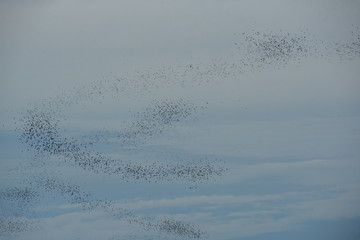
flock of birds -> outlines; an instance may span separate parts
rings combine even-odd
[[[112,138],[112,139],[116,138],[120,144],[130,147],[138,147],[160,134],[165,130],[175,127],[177,123],[181,122],[188,119],[200,110],[206,109],[206,106],[198,106],[189,101],[184,100],[182,97],[178,99],[165,99],[153,101],[150,106],[146,107],[144,111],[135,113],[133,117],[135,120],[129,124],[121,131],[98,131],[93,139],[87,140],[93,144],[100,141],[105,142]]]
[[[141,140],[143,142],[159,134],[166,129],[174,127],[176,123],[181,121],[187,118],[198,110],[198,107],[181,99],[175,100],[163,100],[154,104],[154,106],[146,108],[144,112],[136,114],[136,121],[134,122],[122,132],[97,133],[93,140],[86,137],[84,141],[74,138],[60,138],[59,124],[60,120],[54,117],[54,109],[38,109],[28,110],[21,120],[23,128],[22,129],[21,141],[27,145],[29,149],[35,150],[36,154],[40,155],[47,154],[62,157],[66,161],[83,169],[97,173],[116,174],[127,181],[132,180],[160,181],[189,180],[195,182],[209,179],[220,175],[225,171],[224,167],[214,165],[209,162],[204,164],[198,165],[204,161],[193,162],[184,162],[164,165],[153,162],[149,164],[145,160],[140,164],[126,162],[119,159],[113,159],[90,147],[95,145],[97,141],[107,141],[109,137],[119,139],[120,143],[130,146],[138,146]]]
[[[312,56],[322,57],[327,56],[352,59],[360,56],[360,35],[353,32],[352,38],[349,42],[339,43],[326,43],[316,40],[304,31],[301,35],[285,33],[260,33],[255,31],[249,34],[242,33],[242,40],[234,45],[241,53],[233,62],[222,59],[214,60],[212,64],[191,63],[180,66],[166,67],[154,70],[140,70],[120,77],[115,75],[113,79],[103,79],[78,89],[63,92],[54,97],[45,99],[31,109],[25,111],[20,119],[17,130],[21,133],[21,140],[28,149],[35,154],[34,160],[45,169],[48,161],[40,161],[51,157],[95,174],[113,175],[126,182],[166,182],[207,183],[211,180],[218,179],[227,171],[226,164],[220,159],[184,159],[179,157],[177,162],[173,160],[151,161],[144,159],[139,163],[110,157],[97,149],[97,145],[115,138],[121,149],[139,149],[154,138],[188,120],[195,119],[198,113],[206,110],[207,104],[197,105],[183,98],[169,98],[153,100],[148,107],[132,116],[133,120],[125,127],[117,131],[106,130],[97,132],[94,136],[86,136],[82,138],[65,137],[61,125],[67,119],[63,110],[74,105],[90,100],[104,98],[110,94],[122,97],[132,97],[144,92],[153,92],[158,89],[177,84],[185,88],[214,82],[225,81],[229,76],[237,77],[245,72],[257,71],[270,67],[285,67],[290,61],[297,61]],[[126,209],[117,207],[116,201],[95,198],[90,192],[85,192],[72,181],[55,177],[46,171],[29,176],[19,187],[3,189],[0,193],[0,236],[9,236],[36,229],[40,226],[36,219],[31,220],[29,210],[37,201],[45,196],[61,196],[71,204],[80,205],[84,211],[102,211],[115,219],[122,220],[158,234],[157,239],[176,237],[190,239],[207,238],[207,233],[200,226],[170,217],[154,219],[140,216]],[[121,237],[113,236],[109,240],[121,239]],[[137,239],[135,234],[126,239]],[[143,238],[152,239],[145,236]]]

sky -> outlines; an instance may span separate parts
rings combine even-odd
[[[172,0],[46,1],[0,0],[0,239],[70,239],[109,240],[198,239],[221,240],[301,239],[354,240],[360,238],[360,98],[358,93],[360,69],[360,2],[352,0],[285,1],[245,0]]]

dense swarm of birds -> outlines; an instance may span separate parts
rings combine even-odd
[[[29,187],[13,187],[11,188],[6,188],[0,192],[0,211],[2,216],[11,216],[20,217],[24,215],[24,213],[29,211],[29,209],[39,196],[40,196],[38,192]]]
[[[360,57],[360,40],[359,27],[357,27],[356,30],[351,32],[351,40],[347,42],[337,43],[335,45],[335,50],[337,55],[342,59],[347,59],[352,60],[352,59]]]
[[[163,130],[172,127],[177,123],[188,118],[191,114],[192,115],[199,110],[200,106],[196,106],[190,102],[180,99],[173,100],[165,99],[166,100],[157,101],[153,103],[151,107],[146,108],[145,111],[136,114],[136,121],[132,123],[129,129],[125,130],[125,135],[124,133],[126,143],[134,143],[137,139],[141,139],[145,140],[149,139],[155,135],[162,133]]]
[[[11,216],[9,217],[5,217],[7,218],[0,217],[0,236],[4,234],[14,234],[35,230],[39,228],[39,221],[38,221],[24,217],[19,217]]]
[[[269,65],[283,66],[291,61],[296,61],[305,58],[314,53],[314,40],[310,39],[309,35],[305,33],[298,35],[294,35],[289,33],[285,34],[273,33],[266,33],[254,32],[254,33],[247,35],[243,33],[246,42],[237,48],[245,48],[248,56],[246,60],[248,64],[252,64],[252,66],[256,69],[265,67]]]
[[[121,131],[98,131],[94,138],[88,138],[88,141],[92,143],[108,141],[110,138],[115,139],[123,145],[133,147],[138,147],[166,130],[174,127],[181,122],[191,119],[189,118],[195,119],[195,114],[207,108],[204,106],[199,106],[180,98],[178,99],[165,99],[154,101],[141,112],[134,113],[132,117],[134,121],[130,123]]]
[[[200,239],[205,233],[197,228],[193,225],[188,223],[185,223],[182,221],[168,218],[168,219],[161,220],[157,222],[156,223],[155,225],[159,231],[164,232],[171,233],[189,238]]]
[[[249,34],[243,33],[241,42],[234,44],[240,53],[238,58],[232,60],[214,59],[211,64],[191,63],[178,66],[169,66],[153,70],[141,70],[108,79],[103,78],[86,86],[62,92],[58,95],[44,100],[39,104],[23,113],[18,128],[21,133],[21,141],[27,146],[28,150],[34,152],[37,160],[54,158],[97,174],[112,174],[127,182],[141,181],[146,182],[166,182],[173,183],[181,181],[193,183],[205,183],[221,177],[226,171],[225,163],[218,159],[212,161],[208,159],[190,159],[186,160],[173,158],[171,163],[165,160],[134,162],[110,157],[97,149],[97,143],[106,142],[114,138],[122,151],[129,147],[141,150],[141,146],[167,131],[190,119],[195,119],[196,114],[207,109],[207,105],[199,106],[182,98],[168,99],[159,99],[150,103],[148,107],[133,115],[133,121],[118,131],[100,131],[96,135],[82,138],[64,137],[61,125],[66,118],[62,109],[91,100],[102,99],[110,95],[130,98],[146,92],[151,93],[158,89],[175,84],[185,88],[197,85],[204,86],[210,82],[218,83],[229,77],[237,77],[245,72],[257,71],[270,67],[283,67],[287,64],[309,57],[335,56],[341,59],[352,59],[360,56],[360,35],[354,31],[349,42],[325,43],[304,32],[299,35],[286,33],[262,33],[254,31]],[[8,188],[0,192],[0,235],[23,232],[35,229],[38,221],[25,217],[26,212],[31,204],[46,195],[62,197],[71,204],[79,205],[86,211],[100,210],[118,220],[123,220],[141,227],[145,230],[151,230],[159,233],[158,237],[143,237],[150,239],[170,239],[172,235],[182,238],[198,239],[206,237],[206,232],[202,231],[198,225],[169,217],[153,219],[141,216],[117,206],[117,201],[98,199],[72,182],[46,174],[33,174],[25,187]],[[136,239],[134,234],[127,239]],[[111,240],[122,238],[114,236]],[[42,163],[46,167],[47,161]]]
[[[40,195],[37,191],[35,191],[30,187],[11,187],[1,190],[0,195],[0,237],[5,234],[14,234],[37,229],[40,222],[26,217],[27,213],[28,213],[35,202],[39,199]]]
[[[163,181],[167,181],[172,182],[181,180],[185,178],[189,181],[194,183],[198,182],[203,183],[210,180],[220,176],[228,169],[221,166],[217,166],[209,163],[205,164],[190,163],[180,164],[172,164],[174,165],[166,164],[167,165],[153,163],[149,165],[143,164],[133,165],[135,164],[127,164],[115,170],[122,173],[123,180],[129,181],[130,179],[143,180],[150,182],[153,181],[158,182]]]
[[[39,194],[32,189],[28,187],[22,188],[16,187],[12,187],[14,188],[8,188],[0,192],[0,199],[5,200],[13,201],[18,201],[24,203],[28,203],[32,202],[35,198],[39,196]]]
[[[114,235],[107,239],[110,240],[166,240],[170,239],[166,236],[155,234],[151,234],[149,233],[145,235],[137,234],[131,234],[127,235],[121,234]],[[178,239],[180,239],[179,237]]]

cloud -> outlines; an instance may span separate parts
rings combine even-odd
[[[135,200],[131,202],[124,203],[118,203],[118,206],[129,208],[140,212],[149,209],[166,213],[167,209],[185,208],[192,211],[176,215],[200,223],[213,239],[224,239],[257,235],[264,233],[291,230],[299,227],[302,223],[314,220],[336,220],[344,218],[356,218],[360,217],[360,213],[357,206],[360,199],[359,189],[357,188],[351,191],[339,192],[330,191],[292,192],[288,192],[279,194],[253,195],[223,195],[201,196],[184,197],[171,199],[143,200]]]
[[[123,207],[130,209],[136,209],[161,208],[184,207],[188,207],[196,205],[201,206],[212,205],[225,206],[230,204],[238,205],[248,203],[252,203],[258,201],[266,201],[286,199],[292,196],[305,196],[301,193],[292,192],[292,193],[279,194],[259,195],[247,195],[243,196],[227,195],[217,195],[205,196],[207,195],[197,196],[182,197],[171,199],[165,199],[145,200],[147,201],[140,200],[136,201],[132,200],[129,202],[118,203],[118,206]]]
[[[239,159],[258,158],[267,159],[272,158],[284,159],[303,158],[301,159],[318,158],[333,158],[339,156],[352,157],[356,157],[360,152],[356,149],[359,129],[357,122],[358,117],[346,117],[342,118],[332,117],[315,117],[291,119],[279,119],[285,114],[286,110],[282,113],[278,112],[273,115],[275,119],[266,119],[272,115],[264,116],[263,121],[261,116],[257,116],[256,110],[252,111],[250,106],[248,110],[239,111],[233,114],[231,113],[218,111],[216,116],[208,116],[209,121],[205,121],[190,128],[194,129],[194,134],[190,133],[184,137],[184,139],[179,139],[177,146],[183,149],[197,153],[215,154],[236,157]],[[222,117],[227,119],[227,122],[221,122],[217,120]]]
[[[224,182],[229,183],[239,183],[244,182],[248,183],[257,179],[262,179],[269,183],[278,181],[290,184],[294,184],[310,188],[313,187],[327,187],[346,190],[356,184],[359,180],[357,173],[360,167],[358,161],[354,159],[345,159],[317,159],[301,161],[271,162],[267,162],[265,160],[259,163],[249,164],[232,164],[229,173],[224,178]]]
[[[41,238],[58,240],[66,238],[67,239],[82,239],[84,238],[93,240],[100,239],[106,239],[116,234],[120,231],[124,234],[130,234],[134,231],[134,227],[121,220],[115,221],[107,216],[100,212],[94,212],[90,213],[86,212],[72,212],[70,213],[64,214],[49,218],[42,218],[41,221],[43,223],[38,231],[31,231],[17,237],[16,239],[33,240]],[[142,231],[138,229],[137,231]]]

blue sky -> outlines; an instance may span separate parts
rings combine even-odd
[[[357,239],[360,235],[360,173],[359,51],[359,3],[355,1],[197,1],[144,1],[0,1],[1,56],[0,63],[0,239],[93,239],[116,240],[184,239],[235,240],[283,239]]]

